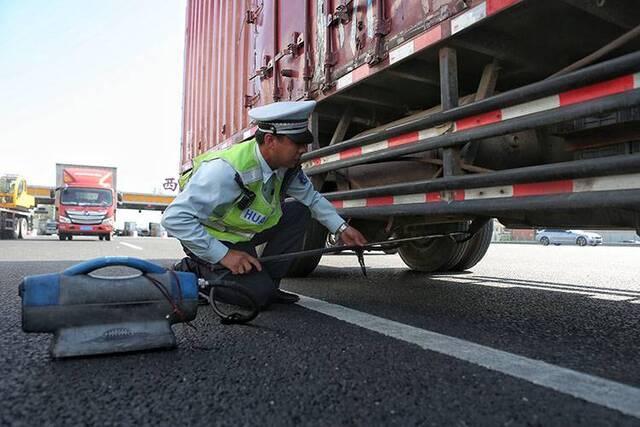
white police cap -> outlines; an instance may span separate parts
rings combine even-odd
[[[251,119],[256,122],[258,129],[264,132],[282,135],[285,135],[297,143],[302,144],[307,144],[313,142],[313,138],[311,133],[308,129],[310,115],[314,110],[316,103],[315,101],[285,101],[283,102],[277,102],[251,109],[248,114]]]

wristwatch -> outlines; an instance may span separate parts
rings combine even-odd
[[[340,225],[334,234],[337,236],[338,236],[343,232],[349,227],[347,223],[348,222],[344,222],[344,223]]]

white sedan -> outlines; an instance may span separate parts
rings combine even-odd
[[[603,243],[602,236],[596,233],[579,230],[570,230],[548,229],[538,231],[536,238],[541,244],[546,246],[550,244],[558,245],[563,244],[576,244],[580,246],[584,246],[588,245],[595,246]]]

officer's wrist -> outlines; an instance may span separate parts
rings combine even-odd
[[[337,236],[338,236],[342,233],[349,227],[346,221],[339,226],[334,234]]]

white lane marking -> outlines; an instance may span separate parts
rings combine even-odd
[[[560,367],[541,361],[524,357],[445,335],[411,326],[312,298],[300,295],[299,305],[357,326],[400,340],[417,345],[426,350],[433,351],[545,387],[593,403],[622,412],[624,414],[640,418],[640,389],[634,387]]]
[[[133,249],[139,250],[143,250],[143,248],[129,243],[123,242],[118,242],[123,245],[124,245]]]
[[[600,291],[592,287],[588,289],[586,288],[581,290],[575,289],[568,289],[567,286],[541,282],[540,285],[530,284],[513,281],[506,282],[494,281],[483,281],[478,278],[469,278],[454,276],[442,275],[440,276],[433,276],[435,280],[443,279],[464,281],[462,283],[471,285],[492,286],[493,283],[504,284],[509,285],[503,287],[511,287],[536,290],[581,295],[585,295],[596,299],[634,303],[640,303],[640,299],[636,301],[638,292],[621,289],[615,291],[616,294],[608,293],[604,290]],[[504,286],[494,286],[497,287],[502,287]]]
[[[484,286],[500,288],[512,288],[516,287],[515,285],[511,284],[498,282],[484,281],[480,281],[476,282],[470,282],[466,284],[468,284]]]
[[[615,295],[599,294],[594,294],[596,295],[591,295],[590,298],[602,300],[615,301],[630,301],[634,299],[634,297],[626,296]]]

